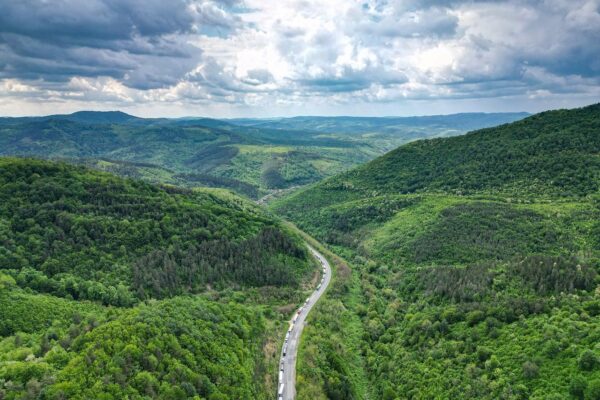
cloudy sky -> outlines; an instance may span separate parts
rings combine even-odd
[[[222,117],[243,116],[336,115],[415,115],[472,111],[536,111],[553,108],[579,106],[600,101],[600,0],[435,1],[431,0],[10,0],[0,1],[0,115],[38,115],[87,109],[102,110],[118,109],[142,116],[179,116],[196,115]]]

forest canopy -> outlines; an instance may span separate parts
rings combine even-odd
[[[0,267],[13,277],[19,286],[68,298],[93,300],[115,305],[130,305],[139,299],[168,297],[176,294],[201,292],[209,284],[223,287],[229,285],[245,286],[294,285],[307,269],[306,253],[299,240],[283,230],[276,221],[248,202],[219,192],[207,190],[187,190],[170,187],[159,187],[139,181],[122,179],[111,175],[65,164],[25,159],[2,159],[0,166]]]
[[[473,132],[459,137],[418,141],[407,144],[373,161],[274,202],[271,207],[348,259],[356,277],[343,293],[318,310],[319,330],[308,330],[308,344],[298,363],[304,385],[298,390],[298,399],[312,399],[322,394],[331,398],[425,399],[436,398],[469,399],[598,399],[600,376],[600,277],[600,104],[579,109],[544,112],[514,123]],[[329,308],[343,309],[342,318],[330,316]]]

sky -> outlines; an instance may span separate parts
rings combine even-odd
[[[423,115],[462,112],[538,111],[557,108],[570,108],[600,102],[600,0],[510,0],[506,1],[360,0],[0,0],[0,115],[42,115],[87,110],[120,110],[140,116],[151,117],[209,116],[214,117],[263,117],[305,115]]]

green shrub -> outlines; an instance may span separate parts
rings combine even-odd
[[[585,400],[600,400],[600,379],[596,379],[589,382],[588,386],[586,391]]]
[[[466,317],[467,324],[470,326],[474,326],[481,322],[485,320],[486,315],[483,311],[479,310],[475,310],[470,312],[469,312]]]
[[[580,400],[584,400],[585,392],[588,386],[587,382],[585,378],[579,375],[572,377],[569,387],[569,393],[575,398]]]
[[[523,365],[522,367],[524,379],[533,379],[538,377],[539,375],[539,369],[538,365],[531,361],[526,361]]]
[[[598,356],[592,351],[588,349],[583,352],[580,356],[578,360],[578,364],[579,368],[583,371],[591,371],[595,369],[599,365],[600,361]]]

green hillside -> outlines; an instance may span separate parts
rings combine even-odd
[[[310,184],[372,159],[403,143],[420,138],[463,134],[469,126],[483,127],[522,118],[523,114],[511,114],[443,116],[415,121],[407,119],[395,130],[387,131],[378,126],[389,119],[381,118],[366,118],[371,129],[355,132],[352,128],[363,124],[352,119],[342,118],[337,120],[338,131],[330,132],[309,129],[319,118],[288,119],[285,125],[271,127],[264,125],[240,124],[204,118],[190,119],[149,119],[139,118],[120,112],[97,112],[82,111],[73,114],[22,118],[0,118],[0,155],[13,156],[32,156],[78,162],[101,170],[156,183],[166,183],[187,187],[203,186],[225,188],[255,199],[276,190]]]
[[[211,189],[193,190],[150,184],[66,164],[28,159],[4,158],[0,160],[0,398],[89,399],[153,398],[266,399],[274,389],[276,353],[271,346],[285,330],[286,313],[277,311],[306,297],[302,288],[313,269],[301,239],[255,205],[225,191]]]
[[[367,164],[279,200],[272,205],[273,210],[289,218],[348,259],[354,269],[355,277],[343,300],[344,307],[362,319],[361,343],[345,343],[362,356],[372,398],[455,399],[540,399],[557,398],[595,399],[600,388],[600,291],[600,157],[600,104],[579,109],[545,112],[514,123],[473,132],[461,137],[420,141],[405,145]],[[337,391],[325,372],[351,361],[329,357],[316,358],[310,353],[301,356],[300,364],[310,361],[317,372],[305,378],[312,393],[299,391],[299,399],[313,397],[315,388],[329,396]],[[328,328],[335,334],[336,327],[344,324],[332,320]],[[345,397],[360,397],[358,389]]]
[[[327,180],[311,189],[309,201],[335,202],[340,198],[344,199],[369,197],[381,194],[401,194],[431,192],[468,195],[477,193],[498,194],[505,196],[525,197],[530,194],[535,197],[543,196],[560,197],[585,196],[599,191],[600,147],[600,103],[583,109],[552,111],[538,114],[517,122],[473,132],[463,136],[414,142],[399,148],[369,163]]]

